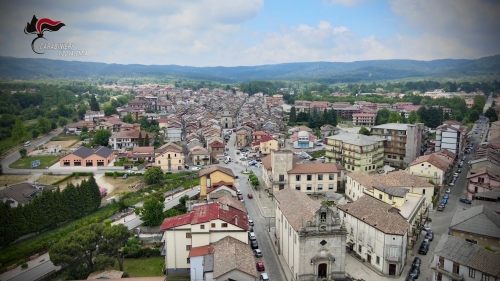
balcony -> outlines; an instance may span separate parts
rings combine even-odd
[[[283,179],[273,180],[271,177],[270,180],[272,184],[281,185],[286,184],[287,180],[285,179]]]
[[[387,254],[386,253],[385,260],[389,261],[400,262],[401,262],[402,259],[401,256],[390,256]]]
[[[435,264],[431,266],[431,269],[433,269],[437,272],[445,275],[449,277],[453,280],[464,280],[464,275],[462,274],[457,274],[449,271],[443,268],[445,267],[441,266],[436,266]]]
[[[211,159],[207,156],[206,155],[203,159],[202,157],[202,160],[207,161]]]

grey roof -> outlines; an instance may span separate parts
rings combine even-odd
[[[364,146],[376,144],[381,141],[384,141],[385,139],[375,136],[368,136],[360,134],[348,133],[342,133],[337,135],[326,137],[329,139],[338,140],[343,142],[343,143],[355,145],[360,146]]]
[[[434,254],[457,263],[464,265],[468,264],[474,255],[479,251],[481,247],[477,245],[455,237],[443,234],[436,247],[434,250]]]
[[[466,210],[460,211],[455,212],[455,213],[450,224],[450,229],[458,231],[472,233],[484,236],[500,238],[500,215],[491,210],[490,208],[484,205],[479,205],[481,206],[472,207]]]
[[[93,154],[93,150],[90,149],[86,147],[83,146],[79,148],[72,153],[73,154],[80,157],[84,159]]]
[[[386,193],[393,196],[398,197],[405,198],[406,195],[410,190],[406,188],[394,187],[387,187],[373,186],[374,189],[377,189]]]
[[[203,267],[204,274],[206,272],[213,272],[214,268],[214,254],[208,254],[204,256]]]
[[[40,194],[44,190],[54,190],[55,186],[43,184],[34,184],[26,182],[20,183],[8,186],[0,190],[0,200],[4,198],[9,198],[19,203],[25,203],[31,200],[36,196]]]
[[[113,152],[110,148],[102,146],[98,148],[97,148],[94,153],[104,158],[106,158],[110,156]]]
[[[383,129],[398,130],[405,130],[405,132],[408,128],[408,125],[410,124],[398,123],[388,123],[386,124],[378,125],[371,128],[379,129]]]

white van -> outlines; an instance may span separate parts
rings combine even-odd
[[[267,273],[261,273],[260,278],[261,281],[269,281],[269,277],[268,277]]]
[[[24,147],[26,147],[30,146],[30,141],[26,141],[24,144]]]

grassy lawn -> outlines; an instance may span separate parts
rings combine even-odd
[[[144,258],[130,259],[124,259],[124,271],[128,272],[130,277],[146,277],[163,276],[162,272],[163,266],[165,262],[165,258],[161,256],[157,257]],[[119,262],[115,262],[115,266],[114,269],[119,270],[118,263]]]
[[[310,153],[313,158],[320,158],[320,157],[325,155],[326,150],[317,150],[319,151],[315,151],[311,153]]]
[[[49,140],[52,141],[62,141],[75,140],[79,140],[79,136],[77,135],[67,134],[69,135],[61,134],[58,136],[53,137]]]
[[[52,184],[57,181],[67,176],[68,175],[59,175],[61,176],[55,175],[40,175],[38,179],[37,178],[37,182],[45,184]],[[80,176],[77,178],[73,177],[69,179],[58,184],[57,184],[61,189],[62,190],[66,187],[68,183],[71,183],[75,185],[80,184],[84,179],[87,180],[91,177],[85,176]]]
[[[34,157],[30,157],[22,158],[17,161],[10,166],[11,168],[20,169],[30,169],[31,167],[31,162],[35,160],[40,160],[40,164],[39,169],[44,169],[45,167],[49,167],[58,162],[60,158],[59,156],[38,156]]]
[[[9,185],[18,183],[26,181],[26,179],[29,179],[33,176],[31,175],[1,175],[0,178],[0,187],[4,187],[6,184]]]

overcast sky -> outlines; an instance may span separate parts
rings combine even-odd
[[[0,55],[4,56],[74,60],[126,64],[173,64],[193,66],[228,66],[273,64],[289,62],[336,61],[344,62],[381,59],[405,59],[428,60],[450,58],[462,58],[473,59],[500,53],[500,1],[496,0],[172,0],[73,1],[4,0],[0,12]],[[31,22],[34,14],[38,19],[46,18],[66,24],[58,32],[44,32],[44,39],[36,40],[35,47],[42,43],[74,43],[74,50],[88,50],[87,56],[75,57],[60,57],[57,51],[48,51],[40,56],[31,51],[31,42],[37,35],[23,33],[27,22]]]

